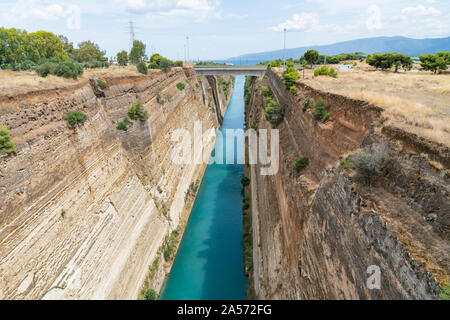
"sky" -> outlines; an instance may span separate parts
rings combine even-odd
[[[101,48],[107,52],[108,57],[115,56],[118,51],[130,49],[130,19],[134,22],[135,38],[144,42],[147,46],[147,55],[157,52],[173,60],[184,60],[185,47],[189,47],[189,56],[191,60],[223,59],[244,54],[282,49],[284,44],[284,29],[286,29],[286,47],[291,48],[313,45],[321,45],[362,38],[381,36],[405,36],[413,38],[434,38],[450,36],[450,0],[305,0],[301,1],[281,0],[111,0],[101,1],[87,0],[73,1],[27,0],[20,1],[0,0],[0,26],[8,28],[12,27],[24,29],[30,32],[44,30],[67,36],[75,45],[82,41],[89,40],[99,44]]]

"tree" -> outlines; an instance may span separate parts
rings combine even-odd
[[[127,66],[129,60],[128,53],[124,50],[117,53],[117,61],[120,66]]]
[[[449,63],[450,65],[450,52],[439,52],[436,54],[421,55],[420,57],[421,65],[425,70],[433,71],[435,73],[439,73],[443,70],[447,70],[448,66]]]
[[[54,34],[50,32],[42,31],[38,31],[36,32],[27,34],[24,38],[25,54],[27,58],[37,63],[40,59],[48,59],[54,57],[56,57],[64,61],[68,59],[69,57],[67,53],[64,49],[63,42]]]
[[[0,126],[0,152],[4,152],[8,154],[14,152],[16,146],[15,145],[11,138],[11,134],[9,130],[6,127]]]
[[[73,58],[73,55],[75,50],[73,46],[73,43],[69,41],[67,37],[63,35],[60,35],[58,36],[61,41],[63,45],[63,47],[66,52],[70,58]]]
[[[143,61],[146,56],[145,53],[146,49],[146,45],[142,42],[138,40],[136,40],[133,42],[133,46],[130,52],[129,59],[133,64],[136,64],[142,61]]]
[[[15,63],[20,62],[25,59],[25,44],[24,40],[27,33],[23,30],[11,28],[12,29],[7,29],[0,27],[0,65],[10,63]]]
[[[106,53],[105,51],[101,51],[99,45],[94,43],[90,41],[85,41],[78,44],[79,49],[76,49],[74,53],[74,59],[80,62],[103,61],[106,59],[107,62],[107,58],[104,57]]]
[[[170,63],[167,59],[163,58],[160,62],[160,66],[161,70],[163,70],[166,74],[171,68]]]
[[[306,60],[311,67],[319,58],[319,53],[315,50],[308,50],[304,55],[305,60]]]

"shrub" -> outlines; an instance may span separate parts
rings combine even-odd
[[[266,107],[265,111],[266,119],[271,123],[273,127],[275,127],[280,123],[282,122],[284,117],[283,110],[280,104],[274,100],[270,98],[266,98]]]
[[[244,203],[243,208],[243,210],[248,210],[250,208],[250,204],[248,203]]]
[[[48,62],[38,66],[35,71],[36,71],[37,74],[42,77],[46,77],[50,74],[54,74],[57,65],[56,63]]]
[[[303,157],[299,159],[294,163],[294,169],[298,172],[299,172],[308,166],[309,162],[309,159],[305,157]]]
[[[185,89],[185,84],[180,82],[181,83],[177,83],[176,87],[181,91]]]
[[[144,299],[147,300],[158,300],[159,298],[159,296],[156,291],[152,289],[148,289],[144,294]]]
[[[262,89],[262,95],[267,98],[268,97],[273,97],[273,93],[270,88],[269,88],[265,86],[263,86]]]
[[[328,76],[330,76],[334,78],[337,78],[337,73],[335,69],[331,67],[328,73]]]
[[[298,93],[298,89],[294,86],[291,86],[290,91],[293,95],[296,95]]]
[[[98,87],[103,90],[107,87],[106,83],[100,79],[98,79],[97,82]]]
[[[81,64],[70,60],[67,60],[56,65],[54,72],[55,75],[61,77],[67,78],[71,78],[75,80],[81,75],[83,74],[83,68]]]
[[[325,101],[321,99],[322,100],[317,101],[315,105],[315,107],[312,111],[312,113],[315,119],[317,120],[321,120],[324,122],[329,119],[330,115],[331,116],[329,112],[327,111],[328,109],[328,105]]]
[[[353,169],[353,165],[351,161],[352,155],[350,155],[344,159],[341,159],[339,162],[342,167],[347,170],[349,170]]]
[[[146,63],[141,61],[141,62],[138,63],[136,67],[137,67],[138,72],[139,72],[146,75],[148,74],[148,68]]]
[[[159,69],[159,65],[157,63],[153,62],[151,62],[149,66],[150,69]]]
[[[13,142],[11,138],[11,134],[7,127],[0,126],[0,152],[4,152],[5,153],[10,154],[14,152],[16,146],[14,142]]]
[[[302,111],[305,112],[309,109],[312,103],[312,100],[310,99],[308,99],[304,102]]]
[[[176,228],[171,234],[168,241],[167,242],[163,253],[166,261],[171,261],[175,252],[176,247],[178,240],[179,232]]]
[[[83,123],[87,120],[88,116],[82,112],[78,111],[72,111],[68,113],[65,118],[72,127],[74,127],[78,124],[82,124]]]
[[[283,77],[285,82],[285,86],[288,91],[300,77],[299,73],[298,72],[295,68],[291,66],[292,67],[288,67],[286,71],[284,72]]]
[[[148,113],[143,107],[143,105],[141,101],[137,101],[139,102],[132,104],[132,105],[128,113],[129,117],[133,120],[137,120],[146,121],[148,118]]]
[[[379,174],[384,163],[387,159],[388,155],[385,147],[381,147],[369,153],[364,152],[351,156],[351,162],[355,167],[361,178],[363,178],[365,183],[370,186],[373,178]]]
[[[117,129],[123,131],[128,131],[128,126],[131,124],[129,120],[127,119],[129,118],[125,118],[123,121],[118,123]]]
[[[441,292],[439,296],[439,300],[450,300],[450,283],[447,283],[445,287],[442,292]]]
[[[250,180],[248,177],[243,177],[241,180],[241,184],[245,187],[249,186],[251,181]]]

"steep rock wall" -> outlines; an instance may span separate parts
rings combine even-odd
[[[277,127],[280,131],[280,170],[275,176],[260,176],[260,165],[251,166],[251,206],[253,222],[253,257],[255,290],[258,297],[266,299],[276,298],[291,299],[433,299],[440,290],[440,284],[448,282],[450,265],[448,236],[449,218],[449,197],[448,152],[445,147],[426,143],[433,152],[424,153],[423,142],[420,138],[393,134],[388,127],[383,127],[382,109],[364,102],[316,90],[297,82],[299,94],[295,96],[287,91],[279,75],[269,69],[263,81],[253,80],[251,99],[246,111],[247,127],[269,128],[270,124],[265,120],[261,85],[270,87],[276,100],[284,107],[284,122]],[[338,160],[362,148],[370,148],[382,144],[389,148],[389,160],[371,189],[364,188],[353,174],[339,167]],[[328,102],[331,119],[325,123],[314,121],[310,110],[303,112],[303,105],[307,98],[316,100],[322,99]],[[381,290],[372,290],[365,284],[371,274],[367,272],[370,266],[378,266],[381,272]],[[292,165],[300,157],[309,157],[310,164],[303,172],[296,173]],[[430,160],[439,163],[434,167]]]
[[[206,86],[203,93],[195,84],[199,81],[190,70],[175,68],[167,73],[153,73],[149,76],[110,76],[103,79],[108,86],[100,96],[87,80],[67,88],[30,93],[22,96],[0,98],[0,123],[8,126],[17,145],[16,155],[1,155],[0,163],[0,299],[136,299],[149,269],[171,231],[182,227],[190,212],[185,205],[185,193],[192,181],[201,180],[205,168],[204,164],[175,165],[171,160],[172,145],[171,134],[176,129],[186,129],[193,135],[193,121],[201,121],[204,130],[219,126],[211,88]],[[116,130],[117,123],[125,118],[131,103],[141,100],[150,117],[146,122],[134,121],[127,132]],[[81,110],[89,116],[83,125],[71,130],[64,118],[69,110]],[[211,152],[214,145],[214,139],[203,138],[204,152]],[[159,287],[171,264],[167,264],[156,280],[155,289]],[[178,82],[186,82],[186,88],[182,92],[175,87]],[[228,105],[224,97],[220,95],[221,103]]]

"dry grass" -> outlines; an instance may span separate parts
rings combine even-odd
[[[77,80],[63,78],[50,75],[45,78],[40,77],[34,72],[24,71],[20,72],[6,71],[0,71],[0,95],[5,95],[9,96],[26,93],[32,91],[56,88],[63,88],[80,82],[93,77],[94,76],[100,77],[107,76],[117,76],[140,75],[134,66],[123,67],[113,66],[106,69],[86,69],[83,75]],[[153,72],[155,70],[149,70],[149,72]]]
[[[404,129],[434,141],[450,146],[450,74],[435,75],[427,72],[415,72],[399,73],[368,70],[367,65],[363,65],[354,71],[338,71],[338,79],[324,76],[313,78],[313,73],[310,69],[305,72],[305,79],[300,80],[308,85],[321,90],[331,92],[366,101],[379,106],[385,109],[390,122]]]

